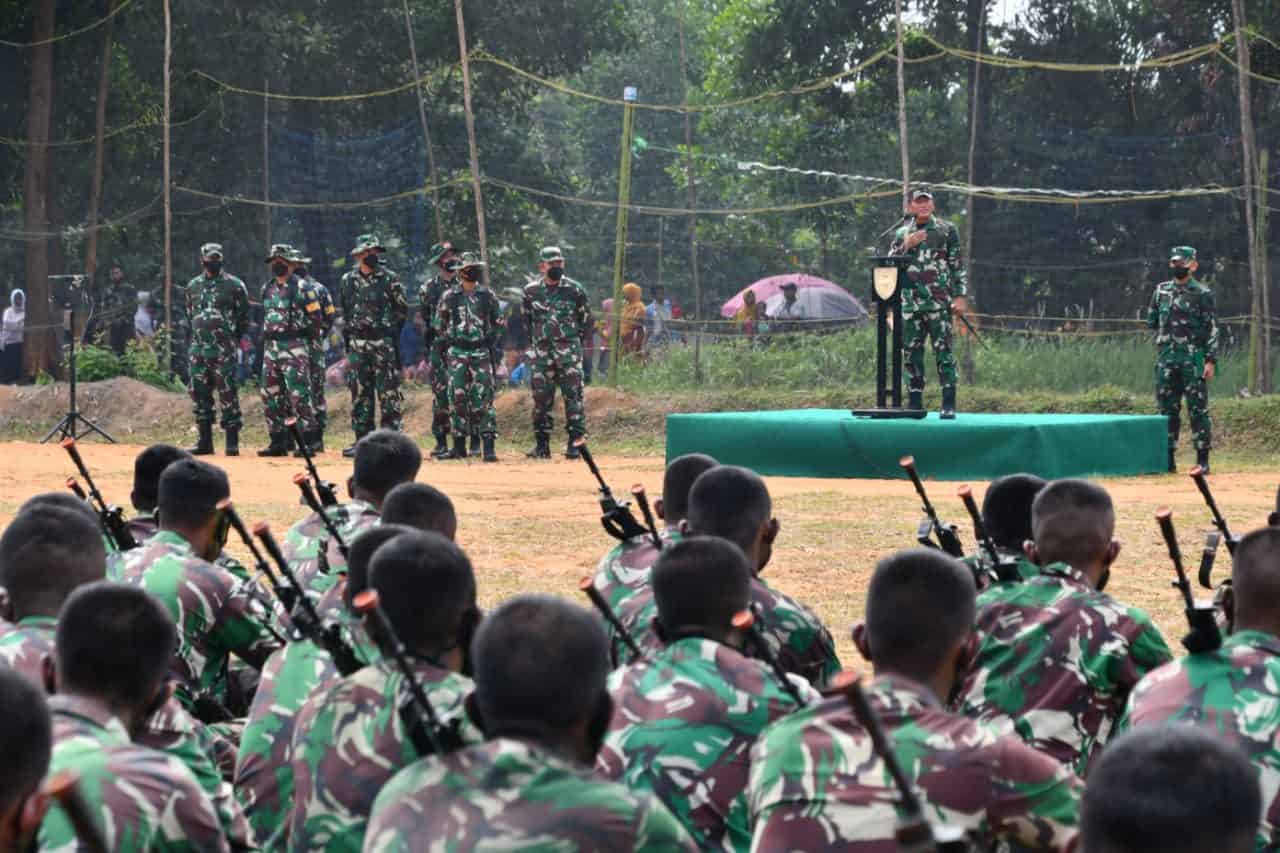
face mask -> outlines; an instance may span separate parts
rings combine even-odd
[[[469,282],[475,282],[479,280],[479,274],[477,270],[469,268],[461,272],[460,275],[463,279]]]
[[[208,260],[203,262],[203,265],[208,272],[212,275],[217,275],[221,272],[223,264],[221,260]]]
[[[1180,280],[1190,276],[1190,270],[1186,267],[1175,267],[1173,270],[1174,277]]]
[[[278,277],[286,275],[289,270],[287,264],[280,262],[276,262],[272,264],[271,270],[274,276]]]
[[[295,269],[293,274],[298,277],[305,279],[308,273],[305,267],[300,267]]]
[[[369,254],[362,259],[361,264],[372,271],[378,267],[378,258],[377,254]]]
[[[562,279],[564,275],[563,267],[557,266],[553,266],[549,268],[547,275],[551,281],[558,281]]]

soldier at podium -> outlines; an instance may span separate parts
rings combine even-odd
[[[901,299],[904,324],[903,340],[908,378],[908,408],[922,410],[925,384],[925,337],[931,339],[936,356],[942,396],[941,419],[955,418],[957,370],[952,347],[952,314],[961,314],[967,310],[966,279],[958,231],[954,225],[934,215],[934,198],[928,188],[917,188],[911,193],[910,214],[895,233],[891,254],[909,257]]]

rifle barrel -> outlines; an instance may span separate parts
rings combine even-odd
[[[655,519],[648,501],[646,492],[642,484],[635,484],[631,490],[633,497],[640,508],[655,547],[661,552],[663,544],[657,528]]]
[[[327,514],[324,507],[318,499],[306,474],[298,473],[293,476],[292,481],[299,489],[307,506],[320,517],[322,523],[337,546],[344,559],[349,559],[349,552],[347,544],[331,518]]]
[[[733,627],[746,632],[749,636],[766,663],[780,682],[782,687],[797,703],[800,707],[804,707],[807,703],[796,687],[790,680],[786,671],[768,644],[766,639],[756,623],[755,616],[751,610],[744,610],[735,614],[732,620]]]
[[[1161,507],[1157,511],[1155,516],[1168,550],[1170,558],[1175,568],[1176,578],[1173,585],[1177,588],[1183,597],[1185,606],[1189,610],[1194,609],[1195,604],[1192,595],[1190,583],[1185,572],[1180,548],[1172,520],[1172,510],[1167,507]]]

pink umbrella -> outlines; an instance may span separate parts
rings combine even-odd
[[[732,319],[743,306],[746,290],[753,291],[758,303],[766,302],[775,295],[781,293],[782,284],[794,282],[797,286],[797,290],[814,289],[836,291],[848,297],[848,291],[839,285],[812,275],[800,273],[767,277],[757,281],[745,288],[722,306],[721,311],[722,318]]]

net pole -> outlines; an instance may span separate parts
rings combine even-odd
[[[968,181],[970,186],[976,186],[976,147],[977,143],[981,84],[981,63],[977,57],[982,53],[986,6],[985,0],[980,5],[975,42],[973,46],[974,56],[972,84],[970,88],[971,103],[969,120]],[[972,253],[974,234],[976,229],[975,216],[977,200],[974,194],[970,193],[967,198],[964,243],[964,258],[971,310],[970,315],[972,323],[976,329],[981,322],[974,312],[978,304],[977,290],[972,273]],[[971,385],[975,380],[975,367],[972,341],[966,336],[966,345],[962,354],[961,365],[965,382]]]
[[[1264,147],[1259,152],[1257,208],[1258,219],[1257,226],[1257,256],[1259,271],[1261,309],[1260,314],[1262,319],[1260,344],[1262,349],[1261,380],[1263,390],[1268,393],[1272,390],[1271,333],[1271,320],[1269,286],[1269,261],[1267,249],[1268,218],[1269,214],[1267,205],[1268,185],[1269,149]]]
[[[898,116],[902,170],[904,210],[909,205],[909,157],[905,86],[905,55],[902,16],[902,0],[895,0],[898,107]]]
[[[1251,349],[1255,355],[1251,368],[1251,387],[1259,391],[1268,391],[1263,386],[1265,380],[1263,366],[1267,357],[1261,346],[1261,325],[1265,319],[1262,315],[1261,285],[1257,260],[1258,235],[1253,202],[1255,191],[1254,169],[1256,150],[1250,95],[1250,55],[1245,31],[1246,21],[1243,0],[1232,0],[1238,70],[1237,77],[1240,116],[1245,209],[1252,308]]]
[[[678,11],[678,32],[681,69],[680,81],[681,87],[681,103],[684,108],[685,157],[687,192],[689,216],[690,265],[694,295],[694,384],[701,384],[701,334],[702,297],[698,257],[696,203],[697,197],[693,155],[693,136],[691,115],[688,109],[688,74],[686,38],[686,0],[681,0]]]
[[[103,183],[105,142],[106,109],[110,88],[110,74],[113,44],[112,34],[114,22],[110,17],[116,7],[116,0],[107,0],[107,20],[103,27],[102,40],[102,63],[99,74],[95,115],[94,159],[85,254],[85,276],[91,286],[96,284],[98,237],[98,223]]]
[[[455,8],[463,82],[465,118],[468,137],[470,162],[479,241],[482,261],[485,265],[482,269],[482,277],[487,285],[488,279],[487,237],[474,117],[472,105],[468,50],[463,9],[463,0],[455,0]]]
[[[165,337],[165,371],[172,371],[172,339],[173,335],[172,316],[172,222],[171,197],[171,147],[170,143],[171,101],[172,22],[170,0],[163,0],[164,37],[163,82],[162,168],[163,237],[165,312],[165,324],[168,331]]]
[[[611,347],[613,354],[610,359],[609,376],[609,387],[617,387],[621,354],[621,323],[626,240],[631,177],[631,151],[634,122],[636,91],[633,87],[626,87],[624,91],[623,125],[622,129],[619,180],[619,199],[616,223],[613,300],[613,321],[611,331]]]
[[[421,77],[410,8],[407,0],[403,0],[403,6],[413,71],[418,84],[415,86],[418,110],[423,133],[427,159],[428,177],[431,187],[431,202],[433,210],[436,233],[436,242],[440,243],[444,241],[442,220],[440,214],[434,154],[421,84]]]
[[[269,127],[269,109],[270,101],[269,78],[264,77],[264,88],[262,130],[263,195],[264,202],[263,209],[263,221],[265,240],[263,245],[272,246],[272,220],[270,200],[270,173],[269,148],[270,144]]]

